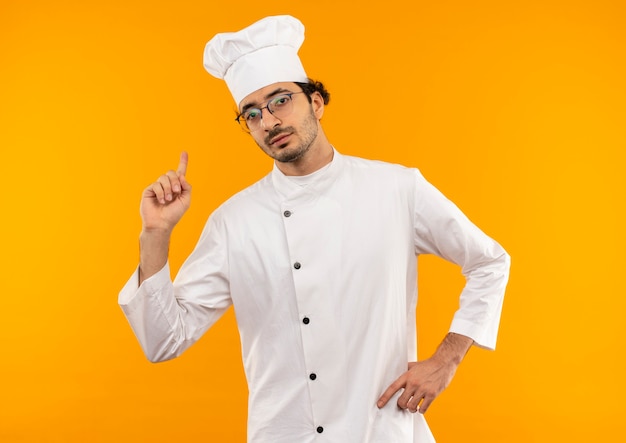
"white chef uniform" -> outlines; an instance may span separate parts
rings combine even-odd
[[[434,441],[423,416],[396,407],[397,394],[382,410],[375,403],[390,383],[407,370],[407,361],[416,361],[416,257],[420,254],[435,254],[461,266],[467,280],[450,331],[471,337],[481,347],[494,349],[510,259],[505,251],[470,222],[459,209],[424,179],[417,169],[341,155],[336,150],[330,166],[308,177],[306,187],[282,174],[276,166],[268,176],[224,202],[210,217],[198,243],[172,284],[167,266],[137,288],[138,276],[135,272],[119,295],[119,302],[149,360],[160,361],[176,357],[196,341],[233,303],[240,334],[244,365],[249,388],[248,417],[248,442],[257,443],[331,442],[338,443],[424,443]]]

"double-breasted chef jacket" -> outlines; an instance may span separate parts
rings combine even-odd
[[[119,302],[149,360],[162,361],[181,355],[233,304],[239,331],[248,386],[248,441],[255,443],[333,442],[338,443],[401,443],[434,441],[422,415],[397,408],[398,393],[382,410],[375,403],[388,386],[407,369],[407,362],[416,360],[417,255],[435,254],[459,265],[467,281],[449,331],[469,336],[481,347],[494,349],[509,266],[508,254],[466,218],[463,213],[424,178],[417,169],[341,155],[336,150],[331,164],[308,177],[285,177],[276,166],[270,174],[223,203],[209,218],[196,247],[171,283],[168,265],[138,286],[137,270],[119,294]]]

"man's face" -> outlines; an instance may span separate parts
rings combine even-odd
[[[251,132],[252,137],[258,145],[267,155],[280,162],[295,162],[304,157],[316,140],[319,129],[319,119],[323,110],[323,100],[317,98],[315,93],[312,98],[313,103],[309,103],[308,99],[299,86],[290,82],[282,82],[270,85],[260,89],[245,97],[241,102],[239,108],[240,112],[254,108],[261,109],[262,115],[262,120],[259,128]],[[291,97],[292,110],[287,115],[278,117],[268,111],[266,107],[269,101],[278,96],[295,92]]]

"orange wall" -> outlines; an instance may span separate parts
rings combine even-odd
[[[233,122],[234,105],[224,85],[202,69],[202,47],[215,32],[236,30],[266,15],[290,13],[304,21],[308,35],[300,54],[309,74],[324,81],[334,96],[324,118],[327,134],[340,152],[414,165],[511,253],[513,264],[497,352],[472,350],[451,386],[434,404],[427,417],[440,442],[610,442],[625,434],[624,287],[625,253],[624,216],[626,129],[625,4],[612,1],[400,1],[353,3],[322,0],[277,6],[265,2],[4,0],[0,4],[0,150],[3,167],[0,230],[2,289],[0,316],[0,441],[38,442],[245,441],[246,391],[232,311],[181,359],[157,365],[147,363],[116,302],[117,293],[136,265],[140,191],[163,171],[176,166],[180,149],[190,152],[189,179],[194,186],[193,206],[175,233],[171,262],[176,270],[195,243],[205,219],[218,204],[268,171],[272,164]],[[421,356],[427,356],[446,332],[463,281],[455,267],[429,256],[421,260],[419,328]]]

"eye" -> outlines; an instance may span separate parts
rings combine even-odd
[[[289,102],[290,98],[288,95],[280,95],[282,96],[275,97],[271,102],[272,107],[277,108],[283,106]]]
[[[258,109],[254,108],[247,111],[243,114],[244,118],[248,122],[256,120],[260,117],[261,113],[262,112]]]

